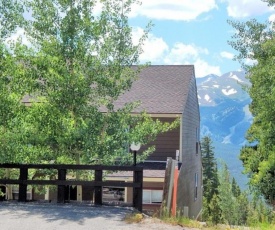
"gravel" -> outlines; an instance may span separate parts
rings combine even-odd
[[[153,218],[147,217],[141,222],[128,224],[123,220],[126,215],[133,212],[132,208],[107,206],[94,206],[90,204],[83,204],[85,203],[78,204],[76,203],[62,204],[33,202],[21,203],[8,201],[0,202],[0,229],[7,230],[54,230],[79,230],[83,229],[87,230],[91,229],[96,230],[136,230],[140,229],[145,230],[149,229],[162,230],[188,230],[191,228],[185,228],[178,226],[174,226],[163,223],[159,220]]]

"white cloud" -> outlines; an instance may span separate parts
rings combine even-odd
[[[234,58],[234,54],[226,51],[224,51],[220,53],[220,55],[223,59],[224,58],[232,60]]]
[[[147,38],[142,47],[143,51],[144,52],[140,55],[139,59],[141,62],[145,62],[149,61],[153,63],[162,61],[161,60],[161,59],[165,53],[166,52],[168,52],[169,48],[165,41],[161,38],[157,37],[150,33],[149,33]],[[133,29],[133,42],[134,44],[138,44],[139,40],[145,31],[143,29],[138,27]]]
[[[218,8],[218,7],[214,0],[202,0],[204,1],[198,0],[139,0],[140,4],[135,4],[131,5],[131,11],[128,16],[131,17],[143,16],[151,19],[164,20],[190,21],[195,19],[202,14]],[[94,8],[95,15],[99,15],[102,10],[103,4],[99,2],[97,2]],[[207,16],[205,20],[207,20]]]
[[[199,15],[203,13],[208,12],[213,9],[218,8],[214,0],[202,0],[204,1],[198,0],[140,0],[142,4],[140,6],[136,5],[133,6],[131,14],[129,15],[130,17],[143,16],[153,19],[174,20],[180,20],[187,21],[196,19]]]
[[[271,14],[273,15],[270,15],[268,19],[270,21],[268,22],[272,22],[275,23],[275,14]]]
[[[20,28],[18,29],[17,29],[15,33],[14,33],[8,38],[7,38],[5,42],[7,43],[5,44],[9,44],[10,42],[14,42],[18,40],[20,40],[23,42],[21,43],[30,47],[31,45],[26,36],[25,33],[24,29]]]
[[[158,64],[181,65],[186,64],[195,65],[195,71],[196,77],[203,77],[209,74],[221,75],[221,71],[219,66],[215,66],[211,65],[201,57],[204,55],[209,55],[208,49],[197,46],[194,44],[185,44],[180,42],[176,43],[170,48],[167,43],[161,37],[157,37],[151,33],[149,33],[148,37],[143,46],[142,45],[143,52],[140,56],[140,60],[142,63],[147,62],[151,62],[151,64]],[[138,27],[133,29],[133,43],[137,44],[140,38],[143,34],[143,29]]]
[[[257,60],[249,59],[251,58],[247,58],[245,59],[244,60],[244,64],[246,65],[250,65],[250,66],[254,65],[258,63]]]
[[[181,43],[176,43],[172,49],[170,51],[164,58],[164,63],[167,64],[193,64],[195,65],[195,69],[196,77],[198,78],[203,77],[209,74],[212,74],[221,75],[220,67],[218,66],[213,66],[211,65],[201,58],[201,55],[207,55],[210,53],[207,49],[196,46],[193,44],[188,44],[188,45]]]
[[[201,59],[197,59],[193,64],[195,65],[195,69],[196,77],[199,78],[203,77],[210,74],[214,74],[219,76],[221,75],[221,71],[219,66],[215,66],[211,65],[207,62],[206,61]],[[192,64],[191,62],[190,64]]]
[[[174,63],[175,64],[179,64],[185,61],[186,60],[193,60],[198,58],[200,54],[207,54],[209,53],[207,49],[195,46],[194,44],[187,44],[187,45],[183,43],[176,43],[170,51],[168,55],[165,57],[164,62],[168,64]]]
[[[254,16],[261,15],[267,12],[269,12],[273,10],[272,8],[267,6],[267,3],[260,0],[223,0],[228,3],[227,10],[229,16],[235,18],[241,18]]]

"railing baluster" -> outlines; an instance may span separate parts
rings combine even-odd
[[[28,178],[28,167],[22,166],[20,168],[20,172],[19,181],[20,179],[19,186],[19,192],[18,201],[21,202],[26,202],[27,196],[27,186],[26,182]]]
[[[102,205],[102,186],[95,186],[95,197],[94,201],[96,205]],[[102,177],[103,173],[102,170],[95,170],[95,181],[98,182],[102,182]]]
[[[58,189],[57,200],[58,203],[65,203],[65,185],[58,185]],[[61,181],[65,181],[66,179],[66,169],[59,169],[58,172],[58,180]]]
[[[138,187],[134,187],[133,190],[133,207],[139,211],[142,212],[142,204],[143,182],[143,172],[142,170],[138,171],[134,170],[134,176],[133,174],[134,179],[134,183],[138,183],[141,185]]]

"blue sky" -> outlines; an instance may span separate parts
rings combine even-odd
[[[246,21],[253,18],[263,21],[273,18],[274,10],[265,3],[260,0],[141,0],[142,6],[134,6],[130,18],[130,23],[133,27],[134,37],[138,37],[142,33],[143,29],[148,22],[152,21],[154,25],[143,48],[144,52],[139,59],[143,62],[149,61],[153,64],[195,64],[196,77],[202,77],[211,74],[221,75],[231,71],[240,69],[240,64],[232,59],[236,53],[228,43],[234,33],[233,28],[227,23],[227,19],[231,20]]]
[[[143,30],[150,21],[154,24],[143,47],[144,52],[140,57],[141,63],[148,62],[152,64],[165,64],[169,65],[180,64],[195,64],[196,77],[200,78],[210,74],[221,75],[234,70],[240,70],[241,66],[238,62],[232,60],[236,53],[228,43],[234,33],[233,29],[226,21],[231,20],[246,21],[255,18],[260,21],[275,20],[275,12],[273,8],[269,8],[266,3],[259,0],[139,0],[141,5],[136,4],[132,6],[132,11],[129,15],[129,20],[130,24],[133,28],[133,43],[137,42],[138,38],[143,34]],[[23,41],[26,43],[23,30],[19,30],[12,38],[13,39],[23,35]],[[99,13],[100,7],[94,10]],[[125,2],[127,0],[120,0]]]

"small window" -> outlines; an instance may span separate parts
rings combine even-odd
[[[194,195],[195,199],[196,201],[198,197],[198,173],[195,173],[195,197]]]
[[[196,128],[196,154],[199,154],[200,146],[200,142],[199,141],[200,139],[199,128]]]
[[[158,203],[162,203],[163,190],[143,190],[143,203],[148,204]]]

